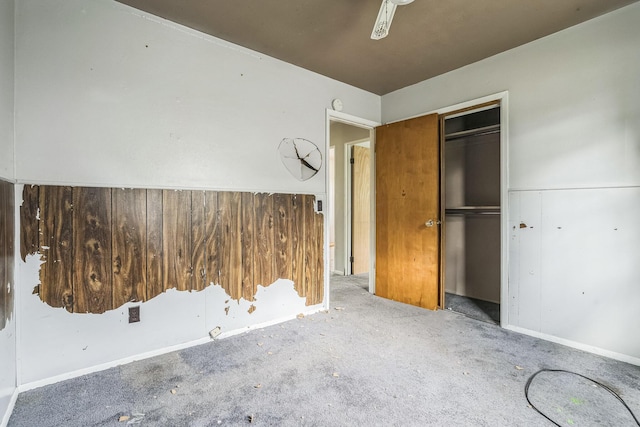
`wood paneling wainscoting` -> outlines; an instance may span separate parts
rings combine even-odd
[[[220,284],[233,299],[254,300],[258,285],[268,286],[279,278],[292,280],[298,294],[306,299],[306,305],[320,304],[323,299],[323,216],[314,212],[314,196],[307,195],[204,191],[45,186],[25,185],[20,213],[21,235],[21,256],[24,261],[27,255],[39,253],[43,262],[40,269],[40,283],[34,290],[46,304],[80,313],[101,313],[118,307],[130,301],[146,301],[171,288],[183,291],[199,291],[212,284]]]
[[[14,184],[6,181],[0,180],[0,330],[4,329],[8,321],[12,316],[13,312],[14,274],[14,218],[15,214],[14,205]]]

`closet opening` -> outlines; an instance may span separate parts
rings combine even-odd
[[[482,321],[500,324],[501,268],[501,207],[500,105],[496,103],[440,116],[442,165],[442,202],[445,217],[443,234],[444,258],[444,307]]]

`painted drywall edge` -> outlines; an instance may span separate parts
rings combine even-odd
[[[15,389],[9,402],[9,404],[3,417],[0,421],[0,427],[7,427],[10,418],[16,403],[19,392],[19,390]]]
[[[118,366],[146,359],[181,350],[210,342],[212,339],[208,336],[196,340],[159,349],[127,357],[86,368],[19,385],[14,393],[10,407],[12,409],[18,394],[27,391],[82,376],[112,368]],[[230,331],[219,335],[216,339],[223,339],[244,333],[253,330],[263,328],[295,319],[300,314],[292,315]],[[309,307],[302,312],[303,315],[310,315],[324,310],[324,306],[321,304]],[[7,422],[11,412],[10,410],[7,416]],[[0,427],[6,427],[3,423]]]
[[[559,344],[605,357],[627,363],[638,366],[640,366],[640,358],[635,357],[589,345],[547,334],[511,325],[507,325],[502,328],[515,332],[552,342]]]

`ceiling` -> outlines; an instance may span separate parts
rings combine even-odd
[[[388,37],[377,41],[369,39],[381,4],[380,0],[164,0],[117,0],[122,3],[315,72],[376,94],[382,95],[521,45],[638,1],[632,0],[417,0],[410,4],[398,7]]]

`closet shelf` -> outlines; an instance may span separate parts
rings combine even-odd
[[[478,128],[451,133],[449,134],[445,134],[445,141],[449,141],[457,139],[490,134],[496,133],[500,133],[500,124],[497,124]]]
[[[500,206],[459,206],[461,207],[449,208],[445,208],[445,214],[448,215],[500,215],[501,210]]]

